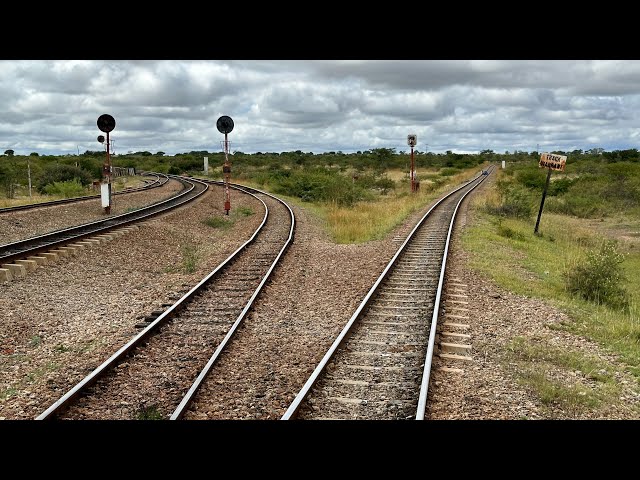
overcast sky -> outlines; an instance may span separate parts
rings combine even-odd
[[[587,61],[583,60],[262,60],[0,60],[0,155],[10,148],[17,154],[63,155],[103,150],[96,138],[103,133],[97,127],[97,118],[104,113],[114,117],[117,127],[109,134],[115,155],[141,151],[164,152],[168,155],[193,151],[223,152],[224,135],[216,129],[216,119],[225,114],[234,120],[234,129],[228,136],[231,151],[244,153],[297,151],[319,153],[332,151],[350,153],[378,148],[389,148],[408,152],[407,135],[416,134],[418,151],[472,153],[487,149],[502,153],[506,151],[543,151],[603,148],[608,151],[640,147],[640,60]]]

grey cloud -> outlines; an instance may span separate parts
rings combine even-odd
[[[229,136],[234,149],[250,153],[258,151],[354,151],[380,147],[406,149],[406,134],[417,133],[420,147],[428,146],[430,151],[531,150],[538,144],[549,144],[558,149],[601,147],[607,149],[637,148],[640,103],[640,60],[589,61],[583,60],[484,60],[276,60],[172,60],[100,61],[60,60],[0,61],[0,153],[10,147],[20,153],[63,154],[98,148],[96,118],[105,112],[114,116],[118,125],[112,135],[119,151],[163,151],[169,154],[205,149],[215,151],[222,148],[215,122],[220,115],[230,115],[237,126]]]

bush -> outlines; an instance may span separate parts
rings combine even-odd
[[[499,219],[497,227],[497,234],[503,237],[517,240],[522,241],[526,240],[526,236],[521,232],[519,232],[503,224]]]
[[[51,195],[57,195],[66,198],[79,197],[87,194],[86,188],[81,184],[79,180],[75,179],[70,181],[60,182],[55,182],[52,184],[45,185],[42,192]]]
[[[280,178],[275,187],[275,193],[296,197],[308,202],[334,202],[341,206],[352,206],[358,201],[366,199],[370,197],[366,190],[349,179],[335,172],[323,169],[314,169],[309,171],[301,170],[293,171],[287,178]]]
[[[93,179],[90,173],[78,167],[61,164],[50,164],[45,167],[43,171],[36,180],[36,189],[41,193],[46,193],[44,188],[48,185],[52,185],[56,182],[63,182],[76,181],[82,186],[87,186],[91,184]]]
[[[609,207],[606,201],[603,200],[598,202],[593,196],[585,195],[568,195],[566,196],[557,198],[553,197],[546,199],[544,209],[546,211],[583,218],[595,218],[604,216]]]
[[[496,206],[487,205],[487,209],[491,214],[515,218],[527,219],[531,217],[533,209],[534,203],[532,195],[526,188],[516,185],[512,185],[507,187],[503,184],[502,188],[499,188],[501,197],[501,201],[500,205]]]
[[[439,172],[441,176],[445,177],[452,176],[460,172],[461,170],[457,168],[444,168]]]
[[[564,274],[566,288],[569,293],[599,304],[605,304],[614,308],[628,309],[629,303],[629,295],[620,284],[626,280],[621,266],[625,256],[616,250],[616,241],[606,240],[601,244],[599,251],[592,250],[587,253],[586,260],[567,270]]]

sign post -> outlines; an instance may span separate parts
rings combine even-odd
[[[411,191],[414,192],[417,190],[416,179],[414,160],[414,153],[413,148],[417,143],[417,135],[413,134],[409,134],[407,138],[407,142],[411,149],[411,165],[410,169],[411,187]]]
[[[538,234],[538,230],[543,207],[547,192],[552,170],[564,171],[567,158],[568,157],[564,156],[546,153],[542,153],[540,158],[539,165],[542,168],[547,167],[548,171],[545,185],[543,191],[541,202],[535,227],[534,234]]]

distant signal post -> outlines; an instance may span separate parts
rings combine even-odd
[[[408,145],[411,147],[411,165],[410,169],[411,187],[411,192],[417,192],[417,187],[416,176],[414,160],[414,153],[413,149],[417,142],[417,135],[413,134],[409,134],[407,138]]]
[[[542,153],[539,162],[539,167],[544,168],[548,168],[548,171],[546,181],[544,188],[538,215],[534,231],[534,235],[538,233],[539,225],[544,203],[546,196],[552,170],[560,171],[564,171],[566,163],[567,157],[559,155],[547,153]]]
[[[230,208],[230,189],[229,184],[230,180],[231,166],[228,157],[229,148],[228,135],[234,128],[234,121],[228,116],[221,116],[217,121],[216,125],[218,130],[225,135],[224,143],[225,161],[223,168],[224,192],[224,206],[225,214],[228,215]]]
[[[105,214],[111,214],[111,199],[112,195],[111,180],[111,176],[112,172],[110,156],[110,145],[109,134],[115,127],[116,121],[111,115],[103,114],[98,118],[97,123],[99,130],[106,133],[106,160],[103,166],[103,182],[101,186],[101,196]],[[101,143],[105,142],[105,137],[103,135],[99,135],[97,139]]]

